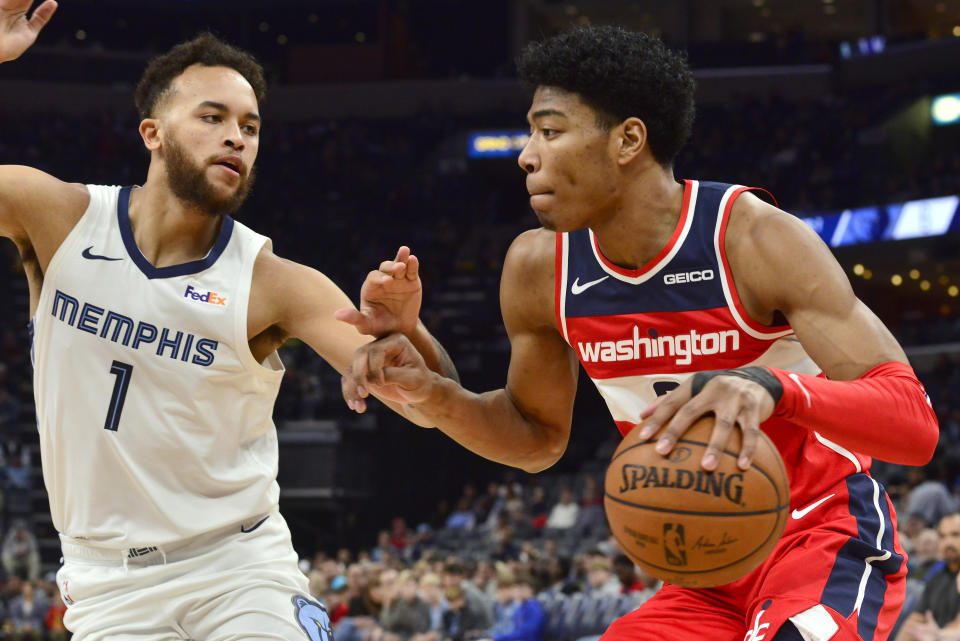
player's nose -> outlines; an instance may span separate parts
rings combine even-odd
[[[240,129],[239,123],[233,123],[229,128],[226,134],[224,142],[225,145],[237,151],[242,151],[245,147],[241,130]]]
[[[527,173],[531,174],[538,170],[540,166],[539,156],[531,146],[531,141],[528,141],[518,157],[518,163],[521,169]]]

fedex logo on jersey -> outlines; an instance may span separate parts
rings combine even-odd
[[[216,292],[209,291],[202,294],[197,291],[192,285],[188,285],[185,292],[184,297],[210,304],[226,306],[227,299],[221,296]]]
[[[740,349],[740,333],[736,330],[725,330],[713,332],[700,332],[693,330],[682,334],[657,336],[654,331],[650,337],[640,336],[640,327],[634,324],[631,337],[613,341],[576,342],[583,363],[627,361],[655,358],[672,357],[677,365],[687,365],[691,363],[694,356],[722,354]]]

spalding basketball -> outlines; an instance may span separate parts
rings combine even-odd
[[[700,588],[727,584],[744,576],[768,557],[784,530],[789,510],[789,485],[784,464],[773,443],[762,431],[750,468],[742,471],[737,465],[742,435],[738,428],[733,430],[714,472],[706,472],[700,464],[714,425],[713,416],[704,416],[683,435],[668,456],[655,452],[656,438],[640,443],[638,429],[632,430],[617,448],[606,474],[604,504],[612,532],[627,555],[649,573],[671,584]]]

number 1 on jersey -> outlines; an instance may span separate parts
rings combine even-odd
[[[114,360],[109,372],[117,377],[114,386],[105,422],[104,429],[114,431],[118,430],[120,418],[126,395],[132,375],[133,365]]]

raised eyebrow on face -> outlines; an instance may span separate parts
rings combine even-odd
[[[197,107],[197,109],[212,108],[222,112],[227,112],[229,109],[226,104],[215,101],[207,100],[200,103]],[[243,116],[246,119],[255,121],[259,123],[261,119],[259,115],[253,112],[249,112]]]

